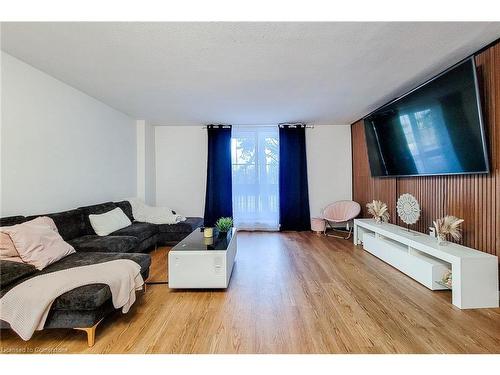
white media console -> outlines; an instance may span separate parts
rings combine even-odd
[[[450,242],[443,245],[438,245],[437,239],[429,235],[406,230],[399,226],[387,223],[378,224],[372,219],[354,219],[354,243],[357,245],[362,243],[364,249],[432,290],[449,289],[439,283],[443,275],[448,269],[452,271],[452,303],[460,309],[477,308],[490,308],[499,307],[498,260],[496,256]]]

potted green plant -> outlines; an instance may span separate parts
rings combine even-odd
[[[233,221],[231,217],[220,217],[215,224],[215,226],[221,236],[227,235],[227,234],[231,229],[233,225]]]

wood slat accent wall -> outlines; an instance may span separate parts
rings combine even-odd
[[[491,254],[500,255],[500,42],[498,42],[475,56],[481,93],[482,106],[489,147],[491,173],[486,175],[442,176],[391,178],[371,178],[366,146],[363,121],[361,120],[351,125],[352,134],[353,172],[353,199],[363,205],[362,216],[367,218],[366,204],[375,198],[388,203],[391,214],[391,222],[402,225],[395,211],[396,200],[402,193],[412,193],[420,203],[422,211],[420,221],[412,228],[421,232],[428,232],[428,227],[432,225],[432,220],[447,214],[451,214],[464,219],[462,244]]]

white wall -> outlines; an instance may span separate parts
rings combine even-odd
[[[206,180],[207,137],[206,131],[199,126],[156,126],[156,200],[158,205],[164,205],[176,210],[180,213],[187,216],[203,216]],[[350,125],[322,125],[306,131],[310,207],[312,216],[319,215],[323,207],[336,200],[351,199],[351,186],[352,182]]]
[[[309,194],[311,216],[319,216],[323,208],[329,203],[339,200],[351,199],[352,195],[352,175],[351,134],[349,125],[317,125],[312,129],[306,129],[306,141],[308,172]]]
[[[128,116],[30,66],[7,54],[2,52],[1,71],[2,98],[1,131],[1,215],[35,214],[59,211],[111,200],[117,200],[136,195],[136,135],[135,122]]]
[[[137,196],[143,200],[148,204],[154,206],[156,201],[156,189],[155,150],[155,130],[153,126],[144,120],[139,120],[136,122],[137,138]]]
[[[167,206],[186,216],[203,216],[204,208],[206,181],[207,153],[207,131],[199,126],[155,126],[156,155],[156,205],[161,206]]]

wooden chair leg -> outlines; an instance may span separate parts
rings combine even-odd
[[[88,345],[89,347],[93,347],[95,343],[95,334],[96,328],[98,325],[102,320],[101,318],[101,320],[91,327],[80,328],[78,327],[73,329],[86,332],[87,336]]]

